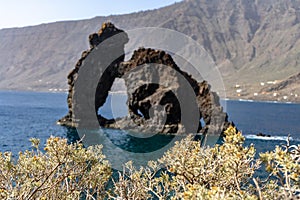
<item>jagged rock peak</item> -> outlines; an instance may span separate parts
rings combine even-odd
[[[74,87],[78,74],[79,69],[82,65],[84,60],[85,60],[92,50],[102,42],[107,39],[117,34],[121,33],[125,33],[126,34],[122,34],[122,44],[125,44],[128,40],[127,34],[122,30],[117,28],[110,22],[105,22],[104,24],[103,22],[101,29],[96,33],[90,34],[89,37],[90,49],[83,51],[81,57],[77,62],[75,66],[70,72],[67,77],[69,86],[68,93],[67,101],[68,107],[68,114],[56,122],[61,125],[72,126],[74,126],[74,107],[73,103]],[[124,61],[124,56],[119,58],[118,62],[120,62]]]
[[[90,47],[93,48],[100,44],[101,42],[110,37],[117,34],[124,32],[123,30],[117,28],[110,22],[105,22],[104,24],[103,22],[101,29],[97,32],[99,33],[94,33],[90,35],[89,34],[89,39]]]

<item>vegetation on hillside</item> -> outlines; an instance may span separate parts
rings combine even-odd
[[[245,147],[243,135],[231,126],[226,132],[223,144],[205,148],[200,148],[200,143],[192,140],[191,136],[179,142],[158,161],[150,161],[147,167],[134,168],[131,162],[125,164],[123,171],[119,172],[118,176],[112,176],[112,170],[101,151],[101,146],[96,146],[84,148],[80,142],[73,144],[68,144],[66,139],[52,137],[48,139],[44,149],[40,150],[39,139],[31,139],[34,150],[19,153],[18,159],[14,161],[10,152],[1,153],[0,160],[0,199],[7,199],[130,199],[280,199],[295,198],[300,196],[300,145],[277,147],[271,152],[261,153],[259,159],[255,159],[255,149],[253,145]],[[263,181],[254,175],[255,171],[263,166],[270,177]]]

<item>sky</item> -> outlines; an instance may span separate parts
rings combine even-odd
[[[7,28],[29,26],[58,21],[84,19],[92,18],[96,16],[105,16],[113,14],[122,14],[163,7],[180,1],[181,0],[0,0],[0,29]]]

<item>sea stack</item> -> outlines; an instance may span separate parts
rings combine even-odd
[[[124,46],[128,41],[126,32],[117,28],[110,22],[103,24],[99,32],[90,35],[89,39],[90,43],[90,49],[83,52],[81,57],[74,68],[68,76],[69,91],[67,100],[69,110],[67,115],[58,121],[58,124],[71,127],[76,127],[76,117],[74,114],[74,107],[76,103],[74,96],[75,87],[78,76],[78,72],[81,67],[90,67],[85,62],[90,53],[97,53],[97,46],[108,38],[121,33],[120,41],[113,40],[115,44],[111,44],[121,56],[103,70],[102,76],[98,78],[94,105],[98,120],[100,126],[108,128],[122,129],[143,132],[152,132],[166,134],[180,134],[194,132],[205,134],[220,135],[233,123],[228,121],[228,116],[223,110],[219,102],[219,98],[216,93],[211,91],[209,83],[205,81],[197,82],[191,75],[186,72],[181,70],[174,61],[171,55],[164,51],[148,48],[140,48],[134,51],[132,57],[128,61],[124,61]],[[99,108],[105,103],[114,81],[117,78],[123,78],[127,89],[127,97],[128,115],[122,118],[116,119],[107,119],[98,112]],[[205,124],[201,124],[199,120],[204,121]]]

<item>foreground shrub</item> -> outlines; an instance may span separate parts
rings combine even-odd
[[[5,199],[113,199],[119,200],[124,199],[221,199],[293,199],[300,195],[300,145],[294,146],[287,145],[283,147],[278,147],[272,152],[261,153],[259,159],[255,159],[255,149],[253,145],[247,147],[243,146],[245,138],[231,126],[225,133],[224,144],[211,147],[201,148],[199,142],[193,141],[191,136],[179,141],[158,161],[150,161],[148,166],[136,169],[131,162],[125,163],[124,170],[112,179],[110,166],[101,152],[101,146],[85,148],[79,143],[68,145],[66,140],[52,137],[48,140],[43,152],[39,148],[39,142],[36,138],[31,140],[36,150],[20,153],[18,160],[13,163],[11,153],[0,154],[0,198]],[[264,167],[269,175],[265,181],[254,176],[257,169]]]
[[[105,161],[100,146],[91,147],[86,149],[79,143],[67,145],[67,140],[58,138],[50,137],[47,142],[43,153],[39,148],[39,140],[33,138],[31,141],[35,149],[31,151],[20,152],[18,160],[14,163],[11,153],[6,152],[0,156],[0,199],[79,199],[80,196],[84,196],[88,199],[93,199],[93,195],[97,194],[99,199],[105,195],[104,189],[105,185],[111,174],[111,171],[107,161]]]
[[[135,169],[130,162],[125,165],[123,172],[119,172],[119,179],[114,182],[114,186],[110,196],[113,199],[220,199],[280,199],[295,198],[300,195],[299,187],[300,145],[283,148],[277,147],[275,151],[262,154],[260,159],[255,159],[255,149],[252,144],[250,147],[243,147],[245,138],[231,126],[225,133],[224,144],[215,146],[211,148],[200,148],[200,143],[189,137],[179,142],[159,160],[149,162],[149,166],[144,168]],[[266,164],[267,170],[270,174],[267,180],[262,180],[253,177],[256,170],[261,167],[262,162]],[[279,179],[280,183],[276,180]]]
[[[296,146],[297,145],[290,145],[288,141],[286,146],[281,147],[277,146],[273,152],[261,153],[260,158],[264,163],[266,167],[266,171],[270,174],[269,175],[268,179],[274,179],[268,182],[265,187],[271,187],[276,189],[276,193],[275,197],[284,199],[290,198],[298,194],[300,200],[300,145]],[[273,195],[270,195],[269,190],[265,189],[259,192],[265,197],[270,198],[274,197]]]
[[[145,199],[151,197],[162,199],[172,198],[177,199],[223,199],[227,197],[240,198],[255,195],[255,191],[250,184],[251,179],[255,171],[259,166],[260,162],[254,160],[255,150],[253,146],[243,148],[244,137],[240,133],[236,133],[236,129],[232,127],[226,131],[226,137],[223,145],[217,145],[212,148],[201,148],[199,142],[192,140],[192,136],[176,143],[174,147],[169,151],[157,162],[150,162],[148,167],[137,170],[132,167],[131,163],[125,164],[125,173],[120,173],[120,179],[115,184],[114,197],[124,199]],[[161,167],[166,170],[160,170]],[[139,195],[141,192],[144,196]]]

